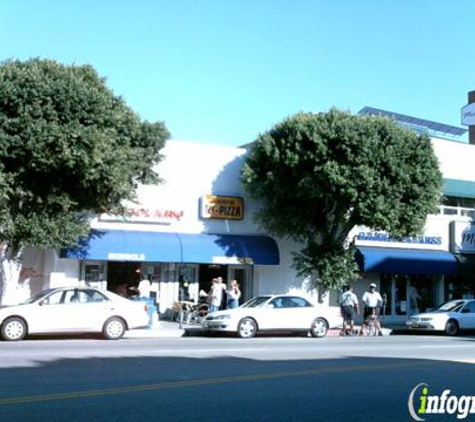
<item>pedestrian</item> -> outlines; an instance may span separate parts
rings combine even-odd
[[[353,291],[353,287],[349,285],[344,287],[344,291],[341,296],[339,302],[342,315],[343,319],[343,323],[342,330],[340,335],[354,335],[354,325],[355,317],[359,312],[359,308],[358,301],[357,297]]]
[[[138,286],[139,296],[140,299],[150,299],[151,285],[151,283],[149,279],[145,277],[143,277]]]
[[[241,296],[241,292],[237,280],[232,280],[229,285],[227,291],[227,309],[231,309],[236,308],[239,306],[239,300]]]
[[[380,322],[378,317],[379,311],[383,304],[383,300],[379,292],[376,291],[376,284],[372,283],[369,286],[369,291],[364,293],[362,299],[364,306],[363,324],[360,331],[360,335],[363,335],[365,327],[368,327],[368,321],[370,317],[374,317],[377,330],[378,330],[378,335],[382,336],[383,334],[381,328]]]
[[[217,312],[220,308],[222,303],[224,290],[225,290],[225,286],[222,282],[222,277],[212,279],[212,285],[211,290],[209,295],[210,299],[210,313]]]

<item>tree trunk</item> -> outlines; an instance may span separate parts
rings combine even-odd
[[[16,255],[12,254],[6,242],[1,245],[0,254],[0,305],[9,305],[18,303],[26,299],[23,291],[23,287],[20,283],[20,275],[22,267],[22,263],[20,259],[21,249]]]

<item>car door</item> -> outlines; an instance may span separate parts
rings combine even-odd
[[[114,310],[113,304],[107,297],[97,290],[93,289],[82,288],[77,290],[77,295],[76,299],[73,303],[72,318],[74,330],[80,332],[101,332],[104,323],[112,314]]]
[[[465,329],[475,329],[475,301],[471,301],[467,302],[460,312],[460,317],[459,315],[460,323],[460,328]]]
[[[294,330],[306,330],[310,329],[311,323],[314,317],[314,307],[305,299],[301,297],[290,297],[288,303],[290,308],[288,314],[288,323],[287,328]]]
[[[259,324],[260,329],[274,330],[278,331],[281,330],[283,331],[295,329],[302,329],[305,311],[305,303],[306,301],[301,298],[288,296],[280,296],[271,300],[265,308],[265,320]]]
[[[288,321],[288,314],[289,308],[286,306],[285,297],[279,297],[272,298],[267,304],[262,307],[255,309],[255,316],[258,322],[259,328],[261,330],[281,330],[286,329]]]
[[[74,296],[76,289],[56,290],[34,305],[36,307],[29,312],[28,323],[30,333],[49,333],[66,332],[70,331],[73,324],[73,315],[71,303],[71,298]]]

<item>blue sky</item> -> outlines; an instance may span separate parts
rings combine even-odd
[[[475,89],[475,1],[469,0],[127,0],[0,0],[0,59],[39,57],[54,59],[67,64],[91,64],[143,119],[164,121],[175,139],[230,145],[247,143],[285,117],[300,111],[323,112],[334,106],[356,113],[366,105],[453,125],[460,126],[460,110],[467,102],[467,92]]]

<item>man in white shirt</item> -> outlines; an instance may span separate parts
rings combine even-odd
[[[340,335],[352,335],[354,332],[354,325],[355,315],[359,313],[359,309],[357,296],[353,292],[353,288],[350,284],[342,294],[339,302],[343,319],[343,326]],[[349,324],[349,330],[347,329]]]
[[[140,282],[137,289],[139,292],[139,297],[148,299],[150,298],[151,284],[148,278],[143,278]]]
[[[369,286],[369,291],[364,293],[362,299],[364,306],[364,316],[363,323],[360,334],[362,334],[364,327],[368,325],[368,320],[372,315],[376,315],[375,323],[378,331],[378,335],[383,335],[381,329],[379,318],[376,317],[379,315],[379,310],[383,305],[383,300],[379,292],[376,291],[376,284],[372,283]]]
[[[217,312],[220,308],[223,300],[223,295],[226,288],[222,278],[219,277],[212,280],[212,285],[210,295],[211,302],[210,303],[210,308],[209,313]]]

